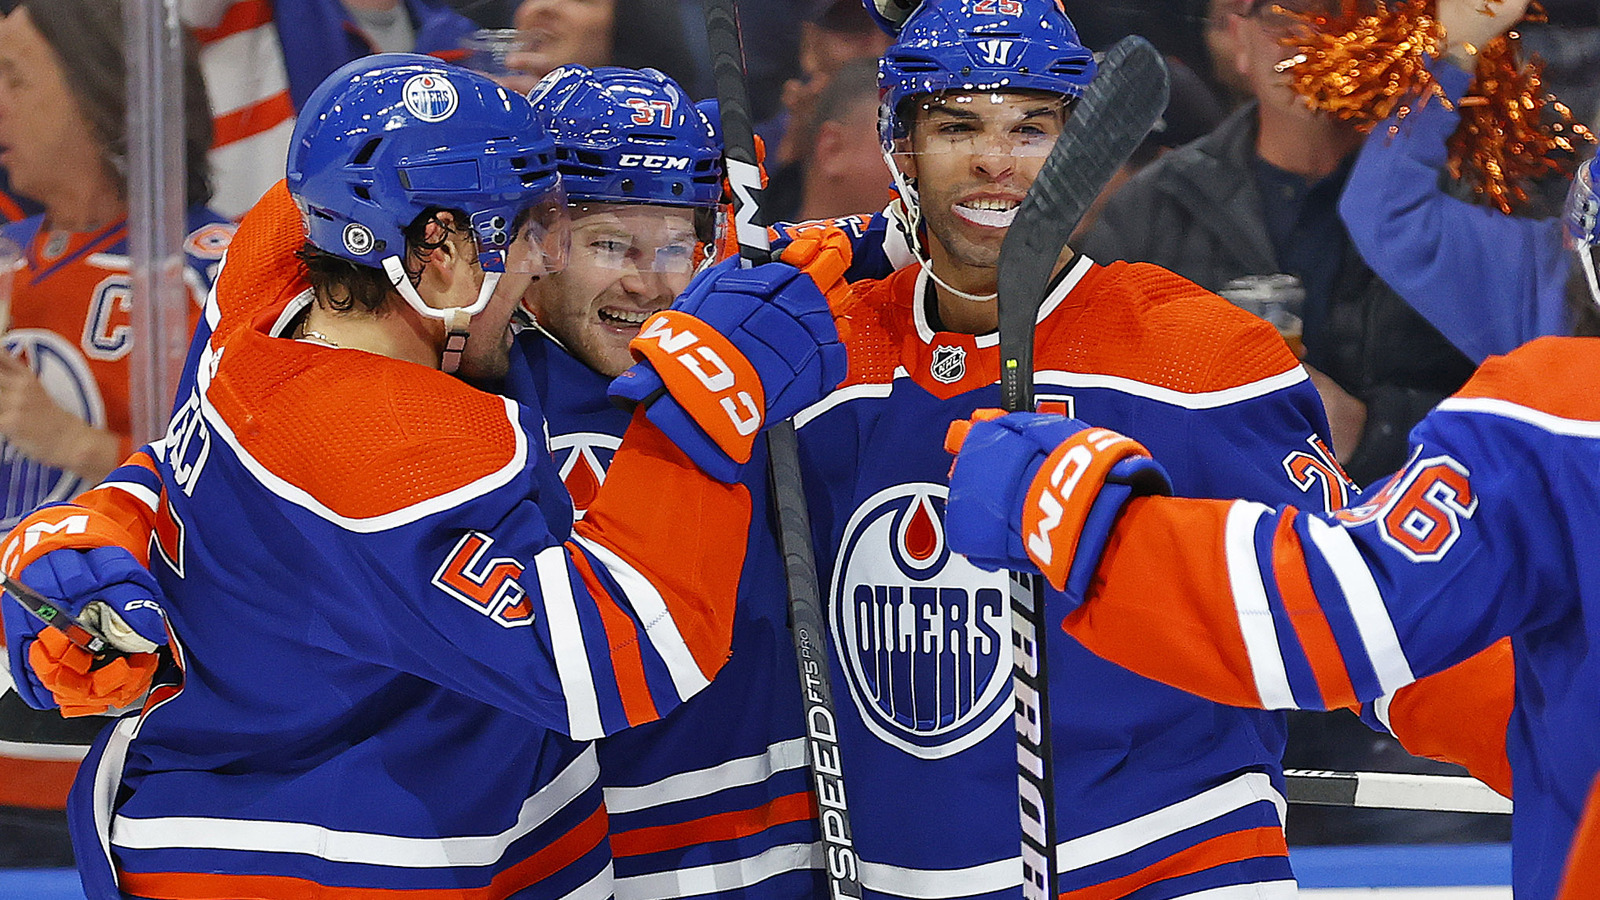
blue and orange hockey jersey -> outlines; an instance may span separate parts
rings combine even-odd
[[[304,897],[324,886],[344,897],[386,897],[399,890],[463,897],[605,897],[612,888],[611,852],[593,739],[663,715],[705,687],[727,658],[749,497],[744,489],[707,480],[646,421],[629,433],[582,525],[572,529],[570,505],[545,447],[541,412],[399,360],[275,337],[310,299],[288,249],[299,245],[292,235],[234,246],[205,320],[214,332],[199,347],[169,433],[75,503],[42,510],[15,530],[3,560],[11,573],[50,548],[128,542],[129,533],[150,534],[148,563],[163,587],[179,678],[154,690],[143,711],[104,733],[73,790],[75,840],[90,895]],[[278,222],[294,221],[279,190]]]
[[[642,724],[597,742],[619,900],[672,897],[739,898],[774,900],[810,898],[822,895],[816,856],[817,829],[810,790],[800,686],[788,627],[785,590],[775,536],[767,515],[766,442],[758,439],[746,482],[754,510],[745,552],[745,576],[740,582],[730,657],[711,685],[660,721]],[[606,397],[608,381],[537,331],[524,331],[518,339],[548,421],[550,449],[580,515],[592,502],[630,418]],[[507,391],[515,398],[526,390],[508,380]]]
[[[1329,708],[1389,693],[1509,636],[1516,665],[1516,701],[1504,739],[1514,787],[1513,874],[1515,896],[1537,900],[1554,896],[1585,797],[1600,765],[1600,657],[1595,623],[1600,575],[1591,545],[1599,531],[1593,498],[1600,496],[1600,340],[1548,337],[1486,362],[1462,390],[1444,402],[1412,431],[1413,455],[1407,466],[1359,504],[1329,515],[1253,503],[1153,498],[1134,500],[1120,520],[1087,603],[1063,622],[1066,630],[1095,652],[1153,678],[1229,704],[1269,708]],[[1579,861],[1573,897],[1593,892],[1594,856]]]
[[[837,314],[851,355],[851,375],[833,395],[796,417],[832,640],[844,767],[864,885],[873,897],[922,898],[1015,897],[1021,880],[1010,669],[1010,623],[1003,576],[982,572],[948,550],[943,522],[950,458],[940,448],[947,423],[998,403],[998,337],[941,332],[928,316],[928,279],[913,265],[880,282],[862,282]],[[1343,504],[1349,487],[1327,450],[1321,403],[1301,367],[1271,327],[1170,273],[1145,264],[1100,266],[1080,257],[1054,283],[1039,318],[1035,382],[1041,403],[1130,433],[1154,449],[1185,490],[1326,508]],[[1165,896],[1249,883],[1269,897],[1293,890],[1282,828],[1284,809],[1279,770],[1285,725],[1278,715],[1221,707],[1125,672],[1065,640],[1050,646],[1061,841],[1056,855],[1064,896],[1125,894],[1160,881]]]
[[[126,220],[119,220],[94,231],[81,233],[46,230],[41,215],[5,226],[0,232],[24,250],[24,267],[16,273],[3,350],[27,361],[57,404],[91,424],[122,436],[130,453],[129,396],[132,290],[128,256]],[[30,460],[0,439],[0,483],[3,487],[0,527],[8,528],[42,503],[67,499],[89,486],[79,476]],[[189,323],[192,329],[234,229],[232,225],[200,206],[189,210],[185,246],[185,280],[193,303]]]

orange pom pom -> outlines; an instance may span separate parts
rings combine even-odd
[[[1343,0],[1339,13],[1325,16],[1278,9],[1299,23],[1298,32],[1284,41],[1295,54],[1279,65],[1290,75],[1290,87],[1312,106],[1365,131],[1392,117],[1401,120],[1430,102],[1451,104],[1428,68],[1428,59],[1443,53],[1443,34],[1436,18],[1436,0],[1408,0],[1390,5],[1379,0],[1375,13],[1362,13],[1356,0]],[[1596,143],[1591,131],[1573,120],[1570,111],[1543,90],[1541,62],[1520,60],[1519,36],[1514,30],[1481,48],[1473,84],[1460,102],[1461,124],[1448,143],[1450,171],[1506,214],[1528,201],[1526,183],[1545,174],[1570,175],[1576,164],[1576,142]],[[1543,13],[1535,4],[1524,21],[1543,21]]]

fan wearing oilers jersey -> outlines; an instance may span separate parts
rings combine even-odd
[[[899,183],[913,260],[884,279],[857,281],[844,296],[829,294],[852,367],[841,388],[796,418],[841,699],[841,749],[864,888],[875,898],[1020,897],[1019,831],[1007,584],[951,553],[945,538],[948,458],[939,447],[949,421],[999,401],[995,296],[1000,245],[1009,225],[1096,66],[1057,4],[1048,0],[927,0],[910,15],[881,64],[883,141]],[[1151,265],[1107,264],[1067,253],[1038,318],[1035,379],[1041,402],[1139,434],[1193,494],[1239,495],[1322,509],[1344,502],[1350,487],[1327,449],[1325,417],[1306,373],[1273,330],[1180,277]],[[1065,639],[1050,644],[1061,889],[1104,896],[1178,897],[1218,889],[1274,898],[1294,891],[1284,839],[1279,769],[1285,729],[1279,715],[1213,705],[1110,666]],[[800,226],[784,258],[799,261],[830,243],[826,227]],[[900,255],[893,240],[881,256]]]
[[[120,719],[97,740],[74,788],[71,813],[81,872],[90,897],[390,897],[396,890],[520,898],[607,897],[613,888],[608,826],[592,739],[665,715],[704,687],[727,658],[749,496],[741,487],[705,478],[655,423],[674,429],[707,403],[677,377],[637,412],[598,497],[579,526],[543,442],[545,423],[534,396],[521,403],[477,389],[512,377],[512,314],[528,285],[563,264],[570,226],[550,140],[528,101],[479,75],[412,54],[379,54],[346,65],[317,89],[297,123],[286,186],[271,190],[246,218],[219,279],[170,430],[79,501],[34,513],[0,544],[4,570],[106,633],[124,656],[91,666],[90,653],[3,601],[11,669],[29,703],[83,713],[124,705],[148,693],[140,713]],[[816,368],[784,373],[741,351],[766,339],[755,325],[718,336],[687,314],[676,322],[715,348],[749,394],[774,400],[756,413],[786,414],[778,398],[810,403],[825,382]],[[704,318],[747,297],[713,273],[693,288]],[[821,293],[804,277],[778,297],[831,323]],[[685,517],[703,524],[664,539]]]
[[[653,70],[567,66],[547,75],[529,96],[551,134],[572,220],[572,249],[565,269],[533,284],[527,297],[538,327],[518,334],[537,397],[548,418],[550,446],[580,518],[593,501],[630,418],[607,398],[608,383],[635,363],[628,346],[649,316],[665,308],[686,288],[715,238],[715,219],[723,191],[722,148],[712,123],[671,79]],[[786,626],[782,583],[771,579],[780,565],[767,515],[756,514],[746,543],[746,569],[755,576],[741,583],[730,658],[711,685],[663,720],[634,727],[596,743],[608,812],[618,898],[721,896],[748,898],[810,898],[820,892],[811,849],[817,838],[806,781],[800,686]],[[743,481],[757,511],[768,503],[763,444]],[[513,397],[530,388],[511,379],[506,386]]]

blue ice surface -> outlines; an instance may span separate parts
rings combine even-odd
[[[1301,888],[1341,888],[1439,886],[1507,886],[1511,880],[1510,844],[1426,844],[1311,847],[1291,847],[1290,859]]]

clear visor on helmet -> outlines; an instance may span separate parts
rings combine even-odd
[[[578,203],[572,206],[573,233],[571,266],[670,275],[689,275],[695,268],[701,243],[696,233],[694,209],[632,204]]]
[[[1593,246],[1600,242],[1600,196],[1597,196],[1591,172],[1592,163],[1585,163],[1579,167],[1567,194],[1563,216],[1565,238],[1568,249],[1576,249]]]
[[[480,258],[486,270],[532,275],[538,277],[561,271],[567,264],[570,241],[570,226],[564,193],[558,186],[509,216],[497,213],[474,215],[474,224],[480,247]]]
[[[1043,157],[1049,154],[1063,130],[1070,99],[1061,96],[1034,92],[946,92],[915,98],[909,107],[899,111],[911,135],[911,141],[895,141],[893,153],[991,155],[1022,157]]]

